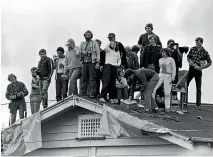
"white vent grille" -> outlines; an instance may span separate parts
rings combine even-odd
[[[80,115],[79,118],[78,129],[79,127],[78,132],[78,136],[81,137],[95,137],[96,132],[97,132],[100,127],[100,121],[101,115],[97,114],[93,114],[91,115]]]

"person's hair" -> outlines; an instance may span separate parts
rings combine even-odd
[[[132,48],[132,52],[137,52],[141,49],[136,45],[133,45]]]
[[[200,41],[202,44],[203,42],[204,41],[202,37],[198,37],[194,40],[196,41]]]
[[[172,39],[170,39],[167,41],[167,45],[168,45],[173,42],[174,43],[176,42]]]
[[[152,23],[148,23],[147,25],[146,23],[145,29],[145,31],[147,27],[150,27],[153,31],[153,24]]]
[[[89,33],[91,34],[91,38],[93,38],[93,35],[91,31],[89,30],[87,30],[84,34],[84,38],[86,34]]]
[[[126,49],[130,51],[131,51],[131,47],[129,46],[125,46],[125,51]]]
[[[39,56],[41,53],[45,53],[46,55],[46,50],[45,49],[41,49],[39,52]]]
[[[157,38],[156,35],[153,34],[149,36],[148,39],[149,40],[152,38],[154,38],[155,42],[157,42]]]
[[[58,47],[56,51],[59,52],[57,51],[63,52],[63,55],[65,51],[64,50],[62,47]]]
[[[136,73],[133,71],[135,70],[129,69],[127,69],[124,73],[124,77],[127,78],[131,75]]]
[[[98,43],[102,43],[101,44],[103,43],[98,39],[94,40]]]
[[[39,69],[36,67],[32,67],[31,70],[31,72],[33,72]]]
[[[15,77],[16,80],[17,78],[14,73],[13,75],[12,73],[8,75],[8,81],[12,80],[11,79],[11,77]]]
[[[167,56],[170,57],[171,56],[169,48],[165,48],[161,49],[161,55],[163,51],[166,52]]]

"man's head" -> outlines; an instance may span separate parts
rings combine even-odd
[[[37,67],[32,67],[31,69],[31,73],[32,77],[36,77],[36,75],[37,77],[36,72],[38,69]]]
[[[130,78],[128,79],[133,79],[134,75],[135,75],[135,71],[131,69],[127,69],[124,73],[123,77],[124,76],[126,79]]]
[[[45,49],[41,49],[39,52],[39,56],[42,58],[45,58],[46,56],[46,50]]]
[[[12,82],[12,83],[17,81],[17,77],[13,74],[9,74],[8,77],[8,81]]]
[[[57,49],[57,53],[59,58],[63,58],[65,50],[64,52],[64,49],[62,47],[58,47]]]
[[[167,42],[167,47],[169,48],[173,48],[174,46],[175,41],[173,39],[169,39]]]
[[[69,50],[74,48],[75,46],[75,41],[71,38],[67,40],[67,42],[66,46],[67,46]]]
[[[132,52],[133,52],[137,54],[140,49],[137,45],[133,45],[132,48]]]
[[[91,40],[93,37],[93,35],[91,31],[89,30],[87,30],[84,34],[84,36],[86,40],[87,41]]]
[[[202,47],[203,43],[203,38],[199,37],[198,36],[195,40],[197,48],[198,47]]]
[[[145,29],[148,34],[151,34],[153,30],[153,24],[152,23],[148,23],[147,25],[146,23]]]
[[[94,40],[98,43],[100,49],[102,43],[101,42],[99,39]]]
[[[155,45],[157,40],[155,35],[150,35],[152,36],[149,36],[148,40],[149,39],[150,46],[151,45]]]
[[[125,46],[126,56],[128,56],[129,57],[131,53],[131,47],[129,46]]]
[[[109,33],[108,36],[109,41],[111,42],[115,41],[115,34],[113,33]]]

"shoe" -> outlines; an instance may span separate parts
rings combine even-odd
[[[89,98],[95,98],[95,96],[94,95],[90,95]]]
[[[118,99],[113,99],[114,103],[117,104],[119,102]]]
[[[196,106],[196,110],[200,110],[201,109],[200,106]]]
[[[158,113],[158,110],[160,109],[156,108],[154,109],[152,109],[153,114],[154,113]]]
[[[106,100],[104,98],[100,98],[99,101],[105,103],[106,103]]]
[[[42,103],[43,105],[43,109],[47,108],[48,106],[48,102],[47,101]]]

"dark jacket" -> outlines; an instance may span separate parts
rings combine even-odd
[[[177,50],[175,48],[174,50],[170,49],[170,52],[171,56],[174,60],[176,65],[176,69],[181,68],[182,68],[182,59],[180,55],[179,55]]]
[[[143,68],[147,68],[148,66],[148,64],[154,64],[156,69],[157,74],[159,71],[159,60],[161,57],[161,52],[160,54],[161,48],[161,46],[159,45],[155,46],[154,45],[155,49],[156,50],[152,51],[153,46],[149,45],[145,46],[144,50],[141,56],[140,57],[140,68],[145,67]]]
[[[145,33],[143,34],[139,37],[138,44],[138,45],[142,46],[143,49],[146,45],[148,45],[149,44],[148,35],[149,34]],[[160,40],[160,38],[156,35],[157,34],[151,33],[155,35],[157,39],[157,43],[156,44],[161,46],[162,48],[162,44]]]
[[[116,41],[116,49],[118,49],[120,53],[121,59],[121,65],[125,67],[127,70],[128,66],[126,56],[126,52],[124,46],[123,47],[122,43]]]
[[[50,81],[53,73],[53,60],[51,58],[47,57],[43,58],[42,60],[42,57],[38,64],[38,74],[40,78],[40,79],[44,80],[42,79],[46,80],[46,79]]]
[[[128,68],[135,70],[139,69],[139,63],[137,54],[136,54],[133,52],[132,51],[127,61],[128,65]]]
[[[131,81],[133,82],[127,84],[131,84],[130,89],[130,95],[133,95],[136,88],[137,87],[138,89],[137,85],[140,84],[140,91],[142,94],[145,90],[147,86],[147,82],[148,82],[156,75],[158,74],[154,71],[149,69],[142,68],[142,69],[135,70],[135,75],[133,79]]]
[[[7,87],[6,95],[5,95],[8,100],[10,100],[9,109],[10,109],[10,113],[14,113],[16,112],[20,105],[24,105],[24,108],[26,108],[26,104],[25,99],[24,97],[28,95],[28,91],[24,83],[20,82],[21,81],[17,81],[14,83],[10,83]],[[16,98],[17,99],[11,99],[11,95],[12,96],[16,95],[17,97],[17,93],[22,93],[22,95],[21,96]]]

